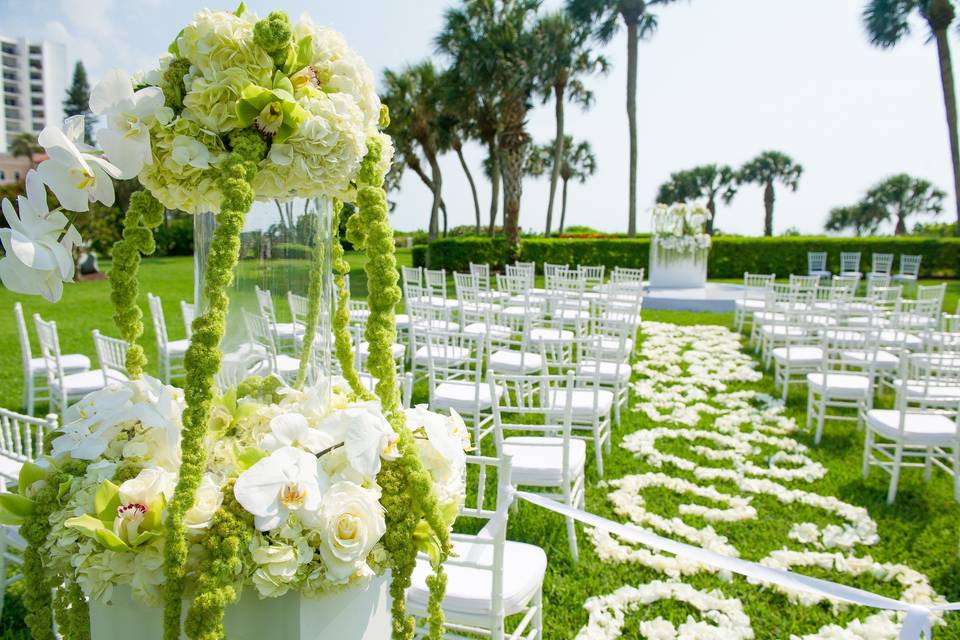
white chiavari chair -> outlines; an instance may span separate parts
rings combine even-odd
[[[929,480],[934,466],[954,477],[955,497],[960,502],[960,368],[953,357],[945,360],[926,354],[914,354],[902,359],[895,405],[895,409],[873,409],[867,413],[863,465],[863,476],[867,477],[871,467],[877,466],[891,475],[887,498],[888,505],[895,501],[902,468],[923,467],[925,480]]]
[[[127,342],[121,339],[109,337],[101,334],[98,330],[93,330],[92,335],[96,353],[103,375],[108,384],[112,382],[122,382],[130,379],[126,368],[126,356],[129,346]]]
[[[161,301],[159,297],[147,292],[147,298],[156,337],[158,356],[158,365],[160,378],[164,383],[169,384],[176,379],[180,379],[185,376],[184,363],[184,358],[190,343],[189,339],[169,340]]]
[[[512,467],[510,455],[499,458],[467,456],[468,469],[476,469],[469,475],[477,477],[477,489],[468,491],[468,499],[460,514],[460,518],[487,522],[477,534],[454,533],[450,536],[454,552],[444,564],[447,583],[442,607],[447,638],[484,637],[493,640],[543,640],[542,587],[547,565],[547,557],[543,550],[533,545],[506,540],[506,530],[510,507],[513,501],[511,490]],[[416,638],[428,636],[427,624],[429,593],[427,578],[433,574],[429,558],[422,554],[418,557],[406,595],[408,613],[417,619]],[[497,490],[492,500],[488,498],[485,483],[494,481],[494,473]]]
[[[192,326],[193,322],[196,317],[196,311],[195,304],[186,302],[185,300],[180,300],[180,305],[181,313],[184,324],[186,338],[189,340],[192,336]]]
[[[591,293],[595,291],[604,284],[606,270],[604,265],[578,265],[576,272],[584,284],[584,291]]]
[[[50,411],[61,415],[73,400],[77,400],[92,392],[104,388],[106,383],[103,373],[100,369],[67,374],[64,369],[56,323],[42,320],[38,314],[33,315],[42,357],[45,361]]]
[[[867,276],[867,282],[866,293],[868,296],[872,295],[874,289],[878,287],[890,287],[892,278],[889,274],[877,273],[869,273]]]
[[[447,274],[445,269],[436,270],[428,269],[424,269],[424,285],[426,289],[429,302],[432,306],[445,310],[449,315],[458,307],[458,301],[448,297],[447,280]]]
[[[643,290],[645,274],[644,268],[627,268],[617,266],[612,270],[610,278],[610,283],[625,288]]]
[[[614,319],[599,317],[592,320],[589,326],[587,338],[581,346],[575,370],[577,375],[589,380],[596,379],[601,388],[610,390],[613,394],[614,423],[619,425],[621,421],[621,410],[627,403],[630,387],[629,383],[632,371],[629,361],[633,343],[628,342],[633,331],[633,325]]]
[[[771,353],[774,369],[774,389],[781,390],[783,402],[787,399],[790,386],[806,386],[807,374],[819,371],[823,358],[823,354],[818,331],[822,328],[808,323],[812,312],[802,309],[785,308],[781,313],[783,326],[801,327],[801,331],[784,331],[779,346],[772,348]]]
[[[832,272],[827,269],[827,252],[808,252],[807,256],[808,266],[808,275],[817,279],[824,278],[828,278],[832,276]]]
[[[841,267],[840,271],[840,275],[846,275],[855,273],[859,275],[860,273],[860,268],[861,252],[840,252],[840,263]]]
[[[497,396],[503,393],[503,388],[492,389],[485,383],[483,365],[488,348],[486,337],[465,335],[461,333],[428,330],[426,336],[430,409],[443,411],[453,409],[461,415],[467,425],[473,428],[475,446],[479,449],[483,439],[492,430],[490,410]]]
[[[816,420],[814,443],[820,443],[826,421],[855,421],[860,426],[873,405],[876,355],[878,351],[878,330],[872,327],[862,328],[845,327],[823,331],[821,338],[822,361],[818,371],[807,374],[808,399],[807,404],[807,429]],[[852,351],[863,352],[863,357],[855,360],[848,359],[847,354]],[[855,415],[828,413],[831,408],[843,411],[855,411]]]
[[[271,291],[255,286],[255,291],[258,308],[260,315],[267,318],[276,348],[282,351],[286,348],[295,353],[297,344],[302,341],[304,326],[291,322],[279,322],[276,312]]]
[[[33,415],[37,403],[49,400],[49,389],[47,383],[46,360],[42,357],[33,357],[30,343],[30,339],[21,303],[17,302],[14,306],[14,313],[16,320],[22,360],[24,392],[24,409],[29,415]],[[90,358],[82,354],[61,354],[61,361],[66,374],[80,373],[89,370],[91,366]]]
[[[742,332],[746,325],[752,325],[754,312],[761,311],[765,308],[766,288],[775,282],[775,274],[753,274],[746,271],[744,278],[743,296],[735,301],[735,313],[734,322],[737,328],[738,332]]]
[[[279,352],[275,340],[275,336],[270,319],[265,315],[258,313],[252,313],[244,309],[243,316],[249,342],[252,346],[251,353],[263,350],[265,357],[258,366],[254,366],[250,371],[251,374],[264,375],[276,374],[285,380],[290,381],[296,378],[300,365],[300,359]]]
[[[520,384],[533,384],[535,388],[532,399],[500,394],[493,406],[493,419],[496,447],[499,456],[509,455],[512,460],[512,482],[514,486],[554,490],[546,495],[575,508],[582,508],[584,504],[586,443],[575,436],[574,413],[571,407],[575,407],[575,375],[571,372],[561,375],[542,375],[519,380],[514,376],[494,373],[488,374],[488,384],[491,391]],[[566,518],[568,542],[574,562],[578,559],[576,528],[572,518]],[[515,432],[522,435],[507,435]]]
[[[426,289],[412,285],[407,286],[409,294],[406,303],[407,311],[410,317],[410,327],[408,331],[408,350],[411,362],[410,366],[414,381],[418,382],[426,377],[426,373],[419,375],[418,370],[427,370],[428,364],[428,357],[426,335],[428,331],[458,332],[460,328],[458,323],[454,322],[451,318],[450,310],[436,307],[429,302],[429,297],[425,295]]]
[[[49,434],[58,429],[58,419],[56,414],[52,413],[43,418],[37,418],[0,408],[0,484],[4,485],[0,490],[16,486],[21,468],[24,463],[32,461],[43,453],[44,443]]]
[[[871,269],[868,275],[868,279],[872,276],[891,276],[894,255],[891,253],[875,253],[871,255]]]
[[[892,277],[894,281],[909,282],[916,283],[919,277],[920,266],[922,258],[922,255],[910,255],[902,254],[900,257],[899,273]]]

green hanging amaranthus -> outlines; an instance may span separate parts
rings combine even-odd
[[[139,191],[132,194],[124,219],[123,238],[113,244],[112,255],[113,260],[110,274],[111,298],[114,308],[114,321],[122,338],[129,346],[126,356],[126,369],[133,379],[139,378],[147,361],[143,348],[137,341],[143,333],[142,312],[137,303],[139,292],[138,272],[142,255],[152,255],[156,249],[153,230],[163,222],[163,205],[147,191]]]
[[[442,517],[429,473],[422,467],[413,435],[407,426],[397,387],[396,367],[390,349],[396,338],[395,309],[401,298],[392,229],[388,221],[388,211],[382,171],[378,169],[382,147],[378,141],[371,140],[358,176],[357,213],[348,222],[348,238],[356,248],[366,250],[368,259],[365,269],[368,281],[370,314],[364,334],[370,346],[368,369],[378,381],[376,390],[385,414],[399,436],[400,458],[383,466],[377,480],[383,490],[381,501],[386,511],[387,532],[384,537],[384,544],[391,556],[392,580],[390,591],[392,597],[393,639],[400,640],[414,637],[414,621],[405,611],[405,597],[416,562],[418,524],[426,520],[438,546],[434,567],[438,575],[429,582],[430,638],[435,639],[442,635],[443,617],[440,605],[446,584],[441,565],[450,553],[449,530]],[[342,290],[338,313],[347,308]]]
[[[214,376],[220,368],[221,356],[219,348],[224,332],[229,301],[227,293],[239,255],[241,233],[246,215],[252,205],[254,193],[250,183],[256,173],[258,162],[266,156],[267,144],[255,130],[247,129],[231,132],[229,140],[232,151],[222,165],[220,183],[222,202],[209,252],[203,288],[208,310],[194,320],[190,345],[185,356],[186,377],[184,391],[186,403],[181,440],[182,458],[180,472],[175,491],[167,508],[165,560],[165,593],[164,640],[179,640],[185,569],[188,552],[184,516],[191,507],[206,465],[206,450],[204,443],[213,395]]]
[[[305,383],[313,353],[313,346],[315,342],[321,307],[325,254],[323,244],[317,236],[313,251],[308,280],[308,307],[305,328],[304,339],[298,372],[294,385],[296,389],[301,389]],[[342,205],[338,202],[333,202],[334,222],[340,207]]]

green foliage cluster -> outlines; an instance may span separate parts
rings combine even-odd
[[[843,251],[861,251],[861,270],[868,270],[872,253],[914,254],[922,256],[921,276],[956,277],[960,266],[960,239],[927,237],[880,237],[858,238],[808,237],[743,237],[721,236],[714,238],[709,260],[708,275],[712,278],[741,278],[744,272],[787,274],[807,272],[807,251],[826,251],[829,255],[828,269],[839,271],[839,254]],[[648,268],[650,238],[625,239],[617,238],[583,239],[563,239],[529,238],[521,244],[521,260],[527,262],[577,265],[581,264]],[[414,265],[453,271],[468,271],[470,262],[488,263],[498,269],[507,263],[506,243],[502,238],[474,238],[436,240],[424,251],[417,247],[413,250]]]
[[[149,255],[155,252],[153,229],[160,225],[163,219],[163,206],[148,192],[144,190],[132,194],[123,223],[123,238],[113,244],[113,265],[110,273],[111,291],[111,301],[114,307],[114,321],[122,338],[130,345],[126,355],[126,366],[131,377],[138,378],[147,362],[143,348],[137,342],[143,331],[142,312],[137,303],[139,292],[139,282],[138,273],[141,255]]]
[[[213,396],[214,376],[219,369],[221,357],[219,346],[224,334],[226,315],[229,303],[227,291],[237,263],[240,246],[240,232],[255,195],[250,183],[256,172],[257,164],[267,153],[266,143],[253,129],[233,131],[230,136],[232,151],[221,168],[222,206],[211,243],[204,281],[204,293],[208,310],[194,321],[192,340],[185,357],[186,380],[184,392],[187,406],[183,414],[182,457],[180,473],[175,492],[167,508],[166,536],[164,640],[179,640],[185,569],[188,547],[183,519],[192,504],[206,464],[206,451],[203,443]]]
[[[175,215],[154,230],[156,246],[156,251],[154,255],[162,257],[169,256],[186,256],[193,255],[194,250],[193,235],[193,216],[185,215]]]

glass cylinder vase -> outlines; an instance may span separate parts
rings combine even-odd
[[[228,293],[230,302],[221,349],[223,359],[217,381],[220,387],[230,386],[252,375],[276,375],[291,384],[297,379],[301,358],[306,357],[308,364],[306,383],[311,385],[329,378],[331,370],[332,264],[332,201],[324,198],[256,201],[248,213],[241,233],[239,258]],[[216,215],[207,213],[194,216],[195,313],[199,316],[205,311],[206,300],[202,289],[210,246],[216,227]],[[313,340],[306,340],[308,317],[314,304],[318,310]],[[311,345],[305,357],[305,345]]]

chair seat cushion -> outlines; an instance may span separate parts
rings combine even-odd
[[[535,313],[536,309],[524,306],[505,306],[501,312],[501,315],[512,318],[522,318],[529,314]]]
[[[767,336],[782,336],[801,337],[807,334],[803,328],[795,326],[777,325],[766,325],[761,328],[762,333]]]
[[[877,350],[874,366],[878,369],[883,370],[896,370],[899,365],[899,357],[889,351],[881,350]],[[866,364],[869,360],[873,358],[873,355],[863,351],[842,351],[842,358],[852,364]]]
[[[808,273],[809,276],[816,276],[822,278],[827,278],[832,276],[832,272],[825,270],[810,270]]]
[[[89,370],[91,366],[91,361],[87,356],[80,354],[61,354],[60,358],[64,373],[75,373]],[[33,374],[42,374],[46,372],[46,366],[44,358],[41,357],[37,358],[32,358],[30,362],[30,369]]]
[[[866,422],[868,428],[887,438],[894,439],[902,439],[908,442],[916,442],[929,445],[946,445],[955,444],[957,439],[956,425],[952,419],[940,414],[907,412],[904,423],[904,432],[899,431],[900,410],[875,410],[868,411]]]
[[[11,490],[16,486],[23,463],[23,460],[16,460],[6,455],[0,453],[0,480],[0,484],[5,483],[7,490]],[[0,566],[2,566],[2,561],[0,561]]]
[[[405,329],[410,327],[411,321],[411,317],[407,314],[396,314],[395,317],[396,327],[399,329]]]
[[[772,350],[772,355],[775,360],[782,363],[788,362],[792,364],[813,364],[821,362],[823,358],[823,352],[821,348],[809,346],[797,346],[793,347],[779,347]]]
[[[553,317],[565,320],[586,320],[590,318],[590,310],[565,308],[561,308],[556,311]]]
[[[421,319],[414,321],[414,328],[418,330],[435,330],[447,332],[457,332],[459,329],[459,325],[453,321],[437,319],[426,320]]]
[[[491,311],[489,312],[497,313],[501,311],[502,307],[498,304],[491,302],[461,302],[459,305],[460,310],[467,313],[474,312],[474,313]]]
[[[504,611],[507,616],[521,612],[538,593],[542,585],[547,565],[546,553],[539,547],[514,541],[506,541],[504,547],[502,595]],[[475,624],[491,614],[492,573],[489,569],[452,565],[446,565],[447,585],[443,603],[443,609],[448,620],[455,623]],[[419,612],[426,612],[429,592],[425,579],[434,573],[427,558],[418,558],[412,577],[411,587],[407,591],[408,606]],[[454,552],[459,559],[489,566],[493,560],[493,545],[459,541],[454,542]]]
[[[613,392],[605,389],[597,389],[596,394],[596,408],[594,404],[594,390],[588,389],[573,389],[572,412],[574,417],[581,418],[585,416],[591,417],[595,415],[606,416],[610,411],[614,397]],[[566,391],[562,389],[551,391],[548,405],[557,410],[565,410],[566,396]]]
[[[185,354],[190,344],[190,340],[186,339],[182,339],[178,340],[170,341],[167,344],[167,350],[170,355],[180,355]]]
[[[634,342],[632,338],[625,338],[622,344],[618,338],[603,337],[595,346],[605,355],[614,354],[618,354],[621,350],[621,345],[625,355],[632,352],[634,346]]]
[[[527,436],[514,436],[503,439],[502,452],[512,456],[511,478],[513,484],[520,486],[557,487],[563,482],[563,437]],[[580,439],[570,438],[569,462],[572,479],[583,473],[586,457],[586,442]]]
[[[592,378],[596,376],[599,382],[609,384],[629,382],[631,374],[631,366],[625,362],[586,360],[577,364],[577,373],[582,376]]]
[[[435,389],[432,404],[434,408],[447,409],[451,408],[466,413],[471,413],[478,409],[488,409],[492,406],[492,402],[489,385],[484,383],[477,385],[471,382],[457,381],[450,381],[439,384]],[[496,392],[499,399],[503,394],[503,389],[498,387]]]
[[[539,354],[528,352],[523,352],[504,349],[493,352],[488,359],[488,368],[493,371],[501,373],[513,373],[530,374],[540,372],[543,368],[543,358]]]
[[[276,356],[276,364],[278,371],[276,372],[282,375],[287,375],[299,372],[300,363],[300,359],[284,354],[280,354]]]
[[[108,368],[105,373],[108,383],[119,382],[124,382],[129,381],[129,377],[124,373],[118,370]]]
[[[735,307],[742,310],[757,310],[765,308],[765,301],[757,299],[737,299],[735,302]]]
[[[303,334],[305,330],[304,326],[296,323],[271,323],[271,326],[274,331],[279,337],[289,339],[296,335]],[[351,312],[351,317],[353,317],[353,312]]]
[[[574,333],[570,330],[550,328],[534,328],[529,333],[529,339],[536,342],[543,341],[571,341],[574,337]]]
[[[830,395],[848,397],[859,397],[866,394],[870,386],[870,381],[868,377],[862,375],[839,373],[808,373],[807,378],[808,387],[818,390],[826,390]]]
[[[105,386],[104,376],[102,370],[95,370],[69,374],[65,374],[61,382],[55,382],[53,389],[58,392],[61,387],[61,383],[68,396],[72,397],[85,395],[94,391],[101,389]]]
[[[910,349],[915,350],[923,346],[923,341],[920,337],[904,331],[890,330],[885,330],[880,332],[879,338],[881,345],[885,346]]]
[[[468,335],[489,336],[493,338],[508,338],[513,334],[513,330],[508,326],[493,324],[488,324],[484,322],[475,322],[465,326],[462,333]]]
[[[400,360],[404,355],[405,351],[405,347],[403,344],[393,343],[390,348],[391,355],[394,360]],[[364,341],[359,344],[359,351],[362,357],[370,356],[370,346],[369,342]]]
[[[429,362],[431,355],[434,362],[448,364],[452,363],[463,362],[469,358],[471,353],[469,348],[450,345],[438,345],[434,347],[428,353],[428,346],[425,345],[418,348],[414,354],[414,362],[420,364],[424,364]]]
[[[955,406],[960,399],[960,386],[950,385],[927,384],[918,380],[911,380],[906,382],[906,393],[909,398],[925,398],[930,402],[945,402]],[[894,379],[893,384],[894,388],[899,391],[905,384],[902,379]]]

